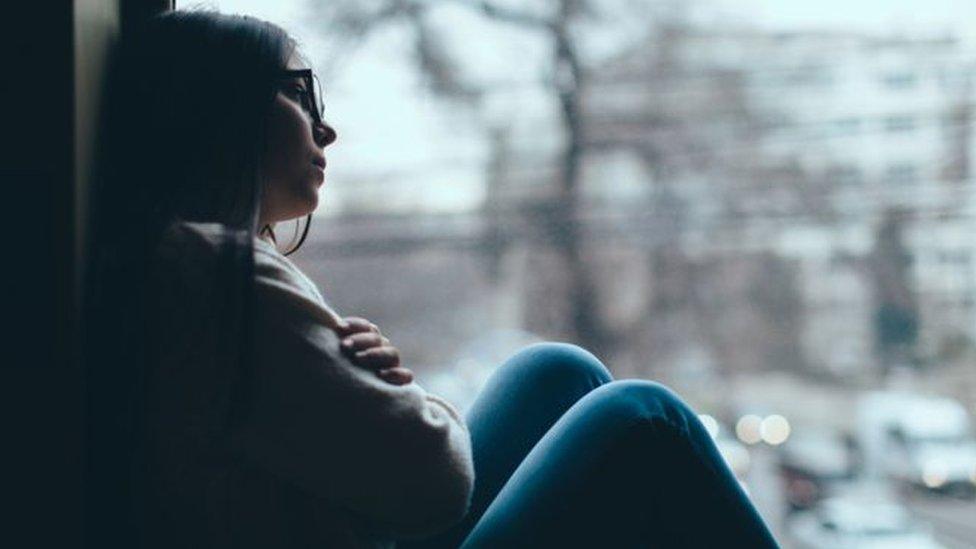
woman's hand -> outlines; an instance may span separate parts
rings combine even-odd
[[[379,377],[390,383],[398,385],[405,385],[413,381],[413,371],[400,366],[400,357],[398,349],[391,345],[389,339],[384,337],[377,326],[365,319],[357,317],[347,317],[343,319],[345,326],[340,326],[336,331],[340,338],[340,349],[354,364],[375,371]]]

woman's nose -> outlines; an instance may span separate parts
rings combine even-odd
[[[335,130],[324,121],[313,126],[314,139],[319,146],[324,147],[329,145],[337,139],[337,134]]]

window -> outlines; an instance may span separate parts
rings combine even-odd
[[[886,88],[893,90],[905,90],[910,89],[916,86],[918,82],[918,76],[914,73],[906,71],[904,72],[895,72],[884,75],[883,82]]]
[[[862,122],[861,119],[854,117],[845,118],[839,119],[835,122],[835,126],[838,131],[843,134],[853,134],[858,133],[861,129]]]
[[[939,118],[943,131],[950,134],[960,131],[965,131],[966,127],[970,122],[966,113],[957,111],[950,111],[952,112],[943,113]]]
[[[818,65],[805,65],[797,68],[789,72],[785,75],[784,82],[786,85],[802,87],[823,87],[831,85],[834,80],[833,75],[827,67]]]
[[[863,178],[861,169],[857,165],[841,164],[828,168],[825,175],[829,183],[834,183],[840,185],[855,185],[861,183]]]
[[[897,184],[908,184],[917,181],[918,169],[914,164],[908,163],[897,163],[888,167],[885,173],[885,180],[890,183]]]
[[[890,133],[901,133],[913,131],[917,125],[914,117],[903,115],[885,117],[884,126],[886,131]]]
[[[339,81],[322,82],[335,104],[339,133],[331,185],[327,184],[301,260],[341,310],[360,311],[392,337],[427,388],[463,408],[473,403],[480,383],[522,344],[544,338],[597,345],[613,373],[676,384],[689,403],[721,424],[720,436],[745,445],[735,451],[760,457],[773,449],[739,439],[735,427],[744,416],[777,413],[796,422],[795,434],[851,426],[876,387],[911,363],[909,390],[950,394],[976,405],[976,369],[973,364],[921,363],[949,320],[927,313],[926,297],[955,287],[953,310],[976,300],[976,279],[956,253],[967,250],[972,270],[976,251],[957,227],[967,206],[942,203],[956,186],[933,183],[964,138],[965,85],[976,60],[975,47],[925,37],[924,27],[956,28],[964,23],[959,2],[915,2],[895,29],[877,3],[802,21],[818,11],[818,2],[700,2],[684,19],[680,1],[649,2],[659,24],[647,26],[622,2],[594,2],[606,18],[571,20],[571,48],[585,63],[587,79],[551,81],[570,64],[552,52],[551,26],[516,28],[480,9],[481,2],[423,2],[423,18],[387,17],[376,7],[403,3],[213,0],[221,10],[276,17],[312,47],[305,56],[329,62]],[[783,508],[796,494],[767,467],[758,467],[746,479],[773,530],[789,532]],[[402,46],[421,22],[433,38],[422,55]],[[570,124],[560,107],[566,91],[580,92],[579,124]],[[487,0],[492,4],[547,17],[546,3]],[[851,443],[887,435],[885,420],[851,434]],[[947,516],[972,515],[972,502],[943,498]],[[866,449],[864,464],[882,470],[894,457]],[[915,409],[893,397],[879,406],[898,414]],[[831,452],[814,454],[813,467],[835,467]],[[565,144],[575,144],[579,170],[568,169]],[[370,43],[349,58],[346,41]],[[948,539],[955,525],[934,521]],[[736,20],[761,20],[764,24],[744,29]],[[958,533],[976,539],[976,522]],[[976,342],[976,319],[963,326]],[[594,200],[576,202],[568,188]],[[743,389],[729,400],[729,382]],[[905,249],[921,255],[914,267]]]
[[[968,268],[970,261],[970,255],[964,250],[941,250],[937,256],[940,263],[947,266],[953,266],[963,268]]]

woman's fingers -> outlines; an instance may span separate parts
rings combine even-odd
[[[341,345],[342,350],[348,354],[375,347],[390,346],[389,339],[381,335],[371,332],[354,334],[347,337],[342,340]]]
[[[413,380],[413,372],[400,366],[400,355],[398,349],[392,346],[390,340],[381,334],[376,325],[364,319],[357,317],[345,317],[348,328],[339,331],[339,335],[343,338],[340,343],[340,350],[357,365],[375,371],[379,377],[390,383],[401,385],[410,384]]]
[[[363,318],[357,317],[346,317],[343,319],[346,323],[346,327],[340,327],[337,331],[341,338],[352,334],[370,332],[382,335],[378,327],[371,322]]]
[[[413,380],[413,372],[407,368],[399,367],[380,370],[376,374],[386,381],[398,385],[403,385],[411,383]]]
[[[374,347],[360,351],[354,353],[354,361],[359,365],[376,370],[399,367],[400,363],[400,357],[399,352],[395,347],[389,346],[383,346],[381,347]]]

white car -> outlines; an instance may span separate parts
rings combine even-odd
[[[859,400],[857,418],[860,447],[862,451],[865,475],[874,478],[887,476],[905,484],[937,492],[956,492],[962,494],[976,494],[976,445],[968,412],[959,402],[949,398],[891,391],[878,391],[864,394]]]
[[[943,547],[936,542],[928,528],[915,521],[902,506],[887,498],[847,497],[828,498],[812,510],[798,513],[788,524],[790,535],[798,548],[819,549],[823,548],[842,549],[932,549]]]

